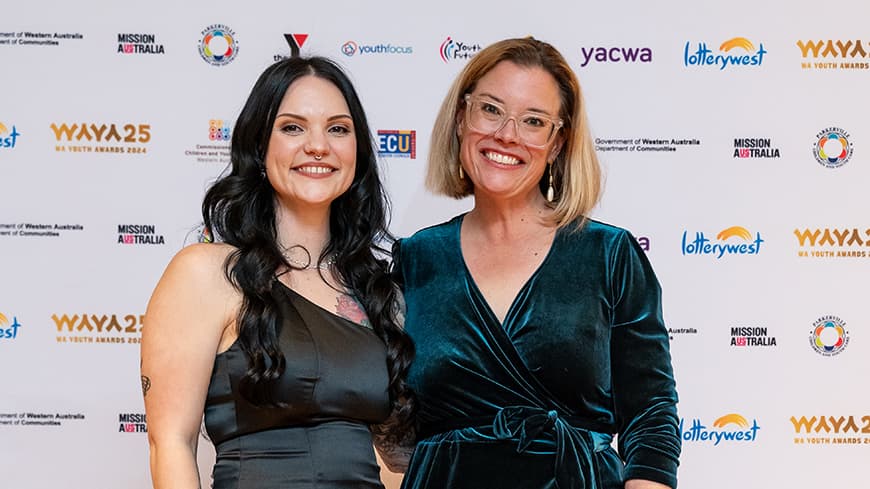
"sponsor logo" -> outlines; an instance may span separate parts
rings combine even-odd
[[[7,237],[60,237],[65,231],[83,231],[84,227],[79,224],[53,224],[19,223],[4,223],[0,222],[0,238]]]
[[[155,34],[143,34],[117,33],[118,42],[117,49],[117,53],[125,54],[129,55],[134,54],[165,54],[164,46],[157,43]]]
[[[817,445],[847,445],[870,444],[870,415],[858,416],[844,416],[812,416],[808,419],[805,415],[798,418],[794,416],[790,417],[795,433],[794,444]],[[856,417],[861,420],[856,422]]]
[[[83,35],[79,33],[39,32],[22,31],[16,32],[0,32],[0,46],[58,46],[67,41],[78,40],[84,39]]]
[[[734,138],[734,147],[733,158],[750,158],[754,159],[761,158],[780,158],[780,149],[772,146],[771,138]]]
[[[161,245],[165,244],[164,236],[156,233],[156,227],[153,225],[140,225],[120,224],[117,227],[118,233],[117,243],[128,245]]]
[[[863,248],[870,247],[870,228],[862,230],[858,228],[821,228],[812,229],[807,228],[803,229],[795,229],[794,234],[798,240],[799,248],[798,257],[829,258],[864,258],[870,256],[869,252]]]
[[[45,413],[25,411],[24,412],[6,413],[0,412],[0,427],[7,426],[61,426],[68,421],[84,421],[85,415],[81,413],[61,413],[55,412]]]
[[[442,43],[439,50],[440,52],[441,59],[446,63],[456,60],[467,60],[474,56],[479,51],[483,48],[478,44],[471,44],[457,41],[448,36]]]
[[[771,347],[777,345],[776,336],[770,336],[766,327],[741,326],[737,327],[731,327],[731,338],[730,345],[733,347],[755,347],[760,346]]]
[[[377,130],[378,154],[384,156],[409,158],[416,159],[416,130]]]
[[[585,67],[591,62],[605,63],[609,62],[616,63],[633,63],[637,62],[648,63],[652,62],[652,50],[647,47],[634,47],[630,48],[622,47],[580,47],[582,59],[580,67]]]
[[[692,335],[697,335],[699,331],[695,328],[668,328],[669,339],[672,340],[679,336]]]
[[[715,243],[702,232],[695,232],[694,240],[690,240],[688,231],[684,231],[681,244],[683,255],[701,255],[714,256],[719,259],[726,255],[756,255],[760,253],[761,245],[764,241],[757,231],[754,236],[749,230],[740,226],[733,226],[718,232]]]
[[[203,60],[208,63],[215,66],[223,66],[228,64],[234,60],[238,53],[239,47],[234,31],[225,25],[221,24],[217,24],[206,27],[201,33],[202,36],[198,46],[200,55]]]
[[[675,152],[679,149],[690,147],[700,147],[701,141],[695,138],[667,138],[663,139],[647,138],[595,138],[596,151],[603,152]]]
[[[208,122],[208,141],[203,141],[184,151],[185,156],[192,159],[199,163],[210,163],[229,164],[230,158],[231,122],[223,119],[210,119]]]
[[[146,415],[143,413],[119,413],[118,420],[119,425],[118,430],[119,433],[147,433],[147,426]]]
[[[52,123],[50,127],[58,143],[76,143],[55,145],[56,152],[80,153],[143,154],[147,152],[147,145],[151,140],[151,124],[79,123]]]
[[[717,67],[721,70],[736,66],[759,66],[763,64],[764,55],[768,53],[764,48],[762,43],[759,43],[758,48],[749,40],[743,37],[736,37],[723,42],[719,47],[719,53],[715,53],[708,47],[706,42],[699,42],[696,49],[692,52],[691,42],[686,42],[684,49],[684,64],[687,68],[691,66],[708,67]]]
[[[290,49],[290,56],[280,54],[274,55],[274,61],[279,61],[291,57],[299,57],[300,55],[301,49],[307,40],[310,34],[286,34],[285,32],[284,37]]]
[[[860,40],[829,40],[799,40],[796,44],[801,53],[801,68],[809,70],[865,70],[870,69],[870,62],[868,62],[868,52],[870,52],[870,43],[865,43]]]
[[[17,338],[22,325],[18,322],[17,317],[13,316],[11,320],[0,311],[0,341],[5,340],[13,340]]]
[[[58,335],[56,339],[57,343],[70,344],[91,344],[95,343],[112,344],[139,344],[141,339],[141,332],[144,322],[144,315],[128,314],[124,315],[110,314],[53,314],[51,318],[55,325]]]
[[[828,357],[834,356],[843,352],[849,343],[849,334],[845,327],[846,323],[837,316],[830,315],[819,318],[815,321],[809,336],[809,341],[812,348],[821,355]]]
[[[21,134],[17,130],[15,125],[12,125],[11,129],[10,129],[0,121],[0,149],[11,149],[15,148],[18,138]]]
[[[739,414],[731,413],[714,420],[712,428],[708,428],[700,419],[696,418],[691,421],[691,425],[687,427],[684,419],[680,419],[679,428],[683,442],[709,443],[716,447],[721,444],[728,444],[751,443],[756,441],[760,427],[754,418],[751,423],[743,416]]]
[[[845,130],[837,127],[828,127],[816,134],[816,141],[813,151],[816,161],[823,166],[830,168],[838,168],[846,164],[852,156],[853,148],[850,136]]]
[[[341,47],[341,52],[346,56],[350,57],[356,55],[369,55],[373,54],[384,55],[408,55],[413,54],[413,50],[411,46],[395,46],[391,44],[378,44],[374,45],[358,44],[353,41],[346,41]]]

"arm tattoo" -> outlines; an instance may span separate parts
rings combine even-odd
[[[144,375],[141,375],[143,398],[147,395],[147,393],[151,386],[151,383],[150,378]]]

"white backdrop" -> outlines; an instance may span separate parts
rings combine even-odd
[[[662,282],[679,392],[684,444],[679,476],[681,488],[867,488],[870,435],[867,274],[870,269],[870,225],[867,202],[870,82],[870,4],[857,0],[828,5],[815,2],[622,2],[462,2],[447,0],[420,6],[407,2],[211,2],[205,3],[20,2],[3,7],[0,17],[0,315],[0,485],[5,488],[150,488],[145,421],[138,372],[138,342],[147,298],[170,257],[193,238],[204,188],[226,167],[227,135],[256,76],[277,57],[299,52],[333,57],[351,72],[375,131],[383,131],[383,170],[393,204],[393,231],[401,237],[469,208],[471,200],[455,201],[426,194],[422,181],[431,123],[449,84],[475,49],[499,39],[530,34],[557,45],[580,75],[607,180],[605,196],[594,217],[631,229],[642,240]],[[207,486],[213,453],[206,441],[199,445],[203,479]],[[234,55],[220,60],[199,53],[208,32],[214,34],[206,45],[218,55],[234,42]],[[389,488],[398,488],[397,478],[385,473]]]

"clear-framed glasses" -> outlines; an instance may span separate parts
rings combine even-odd
[[[536,147],[544,147],[552,141],[555,135],[564,123],[562,119],[554,119],[538,112],[527,112],[520,114],[509,115],[505,107],[492,99],[466,94],[464,98],[466,105],[466,117],[469,127],[484,134],[493,134],[502,129],[510,119],[514,121],[519,139],[529,146]]]

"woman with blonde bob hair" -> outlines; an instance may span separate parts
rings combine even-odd
[[[456,198],[474,195],[473,210],[400,241],[394,246],[394,269],[407,303],[406,328],[418,350],[407,379],[419,401],[417,442],[403,485],[404,489],[514,488],[531,489],[658,489],[675,487],[680,448],[675,388],[667,332],[662,319],[660,286],[644,253],[629,231],[588,218],[600,195],[600,168],[591,139],[579,82],[562,55],[550,44],[531,38],[502,40],[480,51],[457,77],[440,109],[432,136],[426,185],[434,192]],[[610,444],[618,434],[617,450]]]

